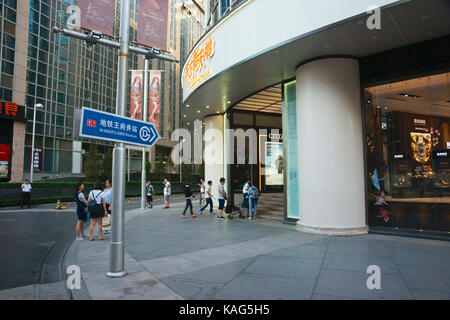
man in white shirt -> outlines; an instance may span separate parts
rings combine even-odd
[[[206,201],[205,205],[201,208],[198,211],[201,215],[203,211],[209,204],[210,206],[210,215],[213,214],[213,207],[212,196],[213,198],[212,191],[212,182],[213,181],[209,180],[205,190],[205,201]]]
[[[170,208],[170,202],[169,204],[171,192],[171,186],[170,182],[166,179],[165,178],[163,182],[164,186],[164,197],[165,207],[163,208]]]
[[[22,192],[22,200],[21,209],[22,209],[26,200],[28,208],[30,208],[30,202],[31,190],[32,188],[30,183],[28,179],[27,178],[21,186]]]

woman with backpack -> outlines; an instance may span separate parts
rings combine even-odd
[[[253,185],[249,188],[248,197],[249,195],[249,215],[248,219],[251,220],[253,215],[253,219],[256,219],[256,214],[257,204],[259,197],[259,191],[257,187]]]
[[[93,241],[94,239],[93,235],[95,226],[98,219],[98,232],[99,236],[98,240],[105,240],[102,236],[102,221],[103,217],[107,216],[107,210],[106,206],[105,197],[102,186],[100,182],[96,182],[94,186],[94,190],[89,193],[88,202],[88,211],[90,215],[91,222],[90,227],[90,240]]]
[[[87,216],[87,205],[88,203],[83,192],[84,190],[84,184],[80,182],[80,183],[77,184],[76,191],[74,196],[77,207],[76,212],[77,212],[78,220],[76,227],[76,240],[84,240],[84,221],[86,220]]]

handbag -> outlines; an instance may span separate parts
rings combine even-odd
[[[107,217],[103,217],[102,221],[102,225],[103,227],[110,226],[111,224],[111,219],[109,215],[105,216]]]
[[[86,223],[90,222],[90,213],[88,212],[87,211],[86,218],[84,221]]]

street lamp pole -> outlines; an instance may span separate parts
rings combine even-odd
[[[34,153],[35,135],[35,131],[36,113],[36,109],[39,108],[43,108],[43,105],[40,103],[36,104],[35,104],[33,108],[33,121],[32,138],[31,153],[30,172],[30,182],[33,182],[33,175],[34,169],[33,165],[34,161]]]
[[[112,210],[114,211],[112,217],[112,232],[110,262],[110,267],[107,277],[124,277],[127,273],[124,268],[124,209],[125,187],[125,154],[126,150],[123,141],[115,144],[113,152],[113,178],[114,185],[112,193]],[[126,100],[126,85],[128,69],[129,39],[130,0],[122,0],[120,11],[120,44],[118,64],[116,115],[125,116]]]
[[[147,122],[148,120],[147,115],[148,117],[148,92],[149,88],[148,79],[149,59],[146,57],[144,57],[144,97],[143,102],[144,100],[143,109],[143,121]],[[142,179],[141,186],[141,210],[145,210],[146,196],[146,185],[145,187],[146,179],[146,149],[147,148],[143,147],[142,154],[142,174],[141,181]]]

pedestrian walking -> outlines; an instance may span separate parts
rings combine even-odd
[[[165,178],[163,182],[164,186],[164,199],[165,205],[164,209],[169,208],[170,208],[170,202],[171,190],[171,186],[170,182],[166,179]]]
[[[103,191],[105,195],[105,201],[107,213],[107,215],[104,220],[103,218],[102,224],[103,234],[107,234],[111,233],[111,214],[112,194],[112,183],[111,179],[106,179],[105,184],[106,188]]]
[[[105,216],[107,216],[107,210],[106,206],[105,197],[102,186],[100,182],[96,182],[94,186],[94,190],[89,193],[88,200],[88,213],[89,211],[91,221],[90,226],[90,240],[93,241],[94,239],[93,235],[95,226],[98,221],[98,240],[104,240],[102,233],[102,221]]]
[[[213,181],[209,180],[205,189],[205,205],[201,208],[198,211],[198,213],[202,214],[205,209],[209,204],[210,207],[210,215],[214,214],[213,213],[213,206],[212,197],[213,199],[212,190],[212,182]]]
[[[251,180],[249,179],[247,179],[246,182],[243,187],[243,201],[241,205],[241,209],[247,208],[247,209],[249,208],[248,199],[248,194],[251,183]]]
[[[150,180],[148,180],[146,186],[146,192],[147,204],[147,208],[151,208],[154,206],[152,206],[154,191],[154,189],[152,185]]]
[[[205,182],[203,178],[200,179],[200,184],[197,185],[200,187],[200,193],[199,206],[201,207],[202,205],[205,201],[205,191],[206,187]]]
[[[218,219],[220,220],[224,220],[224,218],[222,214],[224,208],[225,200],[229,198],[228,197],[225,191],[224,185],[225,183],[225,178],[221,177],[223,178],[220,178],[220,183],[218,187],[218,199],[219,203],[218,212]]]
[[[186,218],[185,214],[189,206],[190,210],[190,213],[192,218],[196,218],[198,216],[194,214],[193,215],[193,210],[192,199],[194,196],[190,186],[190,181],[187,181],[184,188],[184,194],[186,202],[186,205],[182,215],[183,220],[184,219]]]
[[[259,191],[257,187],[253,185],[252,185],[249,190],[249,215],[248,219],[250,220],[253,219],[251,218],[256,219],[257,204],[259,197]]]
[[[27,178],[21,186],[22,194],[22,201],[20,209],[21,208],[22,209],[26,202],[28,208],[30,208],[30,204],[31,192],[32,187],[29,180]]]
[[[77,184],[75,194],[74,196],[75,200],[77,206],[76,211],[78,219],[76,227],[76,240],[84,240],[85,237],[84,232],[84,221],[86,220],[87,216],[87,207],[88,203],[83,192],[85,187],[83,183],[81,182]]]

